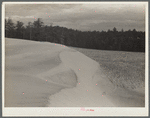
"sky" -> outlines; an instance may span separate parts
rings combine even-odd
[[[25,26],[26,25],[30,22],[34,22],[35,21],[39,18],[41,18],[44,23],[44,25],[49,25],[65,27],[79,30],[84,31],[107,31],[108,29],[112,30],[115,26],[119,32],[122,28],[125,31],[131,29],[131,30],[135,29],[138,31],[145,31],[145,7],[144,3],[125,3],[121,3],[117,4],[110,2],[106,4],[102,3],[91,3],[93,4],[86,2],[82,3],[71,3],[67,4],[63,3],[55,4],[56,3],[50,4],[33,3],[31,4],[6,4],[5,7],[5,18],[12,18],[15,24],[18,20],[19,21],[23,22]]]

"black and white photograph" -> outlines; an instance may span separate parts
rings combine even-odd
[[[3,15],[2,19],[3,31],[3,36],[2,40],[3,44],[3,104],[2,102],[4,108],[12,112],[15,108],[20,109],[31,109],[38,108],[40,113],[45,113],[41,110],[55,109],[59,108],[61,109],[78,108],[77,112],[81,112],[87,114],[96,114],[100,111],[99,115],[104,114],[104,110],[108,110],[105,108],[115,109],[113,108],[119,109],[123,108],[127,110],[130,109],[142,109],[147,111],[141,112],[135,110],[135,115],[144,115],[148,114],[148,110],[145,109],[148,107],[148,73],[146,68],[148,64],[146,60],[148,55],[147,49],[148,35],[148,20],[147,22],[148,2],[132,2],[3,2]],[[52,112],[45,112],[50,116]]]

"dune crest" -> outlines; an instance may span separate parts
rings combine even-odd
[[[59,107],[92,107],[90,106],[97,107],[108,107],[115,106],[108,98],[105,94],[103,90],[98,89],[97,85],[96,84],[97,80],[94,78],[93,77],[99,69],[99,64],[95,61],[83,55],[82,53],[78,52],[72,52],[66,51],[60,53],[60,58],[63,63],[69,68],[70,68],[76,73],[78,81],[77,86],[73,88],[69,88],[63,89],[59,92],[51,96],[50,97],[50,102],[49,106],[52,107],[52,106]],[[99,77],[101,77],[100,75]]]

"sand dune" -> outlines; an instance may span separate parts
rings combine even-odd
[[[145,103],[145,98],[142,94],[127,90],[119,87],[119,88],[112,84],[103,72],[102,69],[97,62],[88,57],[81,53],[72,49],[56,44],[41,42],[28,41],[19,39],[6,39],[6,54],[5,61],[6,59],[5,76],[5,107],[40,107],[44,106],[55,107],[144,107]]]
[[[64,64],[70,68],[75,72],[77,76],[78,82],[77,86],[73,88],[66,88],[55,94],[51,96],[49,102],[50,102],[49,106],[54,107],[54,106],[59,107],[109,107],[144,107],[145,103],[143,102],[145,102],[143,94],[137,93],[133,91],[130,91],[126,89],[114,86],[104,74],[101,69],[98,63],[79,52],[70,52],[66,51],[60,53],[60,58]]]
[[[61,64],[61,60],[59,58],[59,53],[65,49],[59,45],[52,44],[48,43],[29,41],[17,39],[7,39],[6,37],[6,55],[5,59],[6,63],[5,70],[5,106],[8,107],[42,107],[47,105],[48,103],[49,96],[59,91],[64,88],[68,87],[72,87],[76,85],[76,78],[75,74],[72,71],[68,70],[63,70],[63,73],[60,69],[59,71],[58,69]],[[57,81],[53,81],[52,79],[56,76],[56,72],[55,74],[53,70],[52,72],[54,77],[49,78],[45,78],[46,74],[45,73],[50,74],[49,72],[54,69],[55,67],[58,75],[59,74],[60,74],[66,77],[72,77],[72,80],[69,85],[65,83],[64,79],[64,83]],[[43,77],[41,73],[44,73]]]

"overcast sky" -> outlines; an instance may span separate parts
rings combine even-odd
[[[145,31],[145,5],[141,3],[141,4],[112,4],[110,1],[110,4],[96,4],[84,3],[72,4],[74,3],[66,4],[39,4],[35,3],[31,4],[7,4],[5,7],[5,17],[8,18],[10,17],[16,24],[16,21],[22,21],[26,26],[28,22],[33,22],[38,19],[36,18],[41,18],[45,25],[50,25],[52,22],[54,27],[56,25],[74,29],[76,29],[84,31],[92,31],[94,30],[99,31],[111,29],[112,31],[113,27],[116,27],[119,32],[122,28],[125,30],[134,29],[134,28],[139,31]]]

